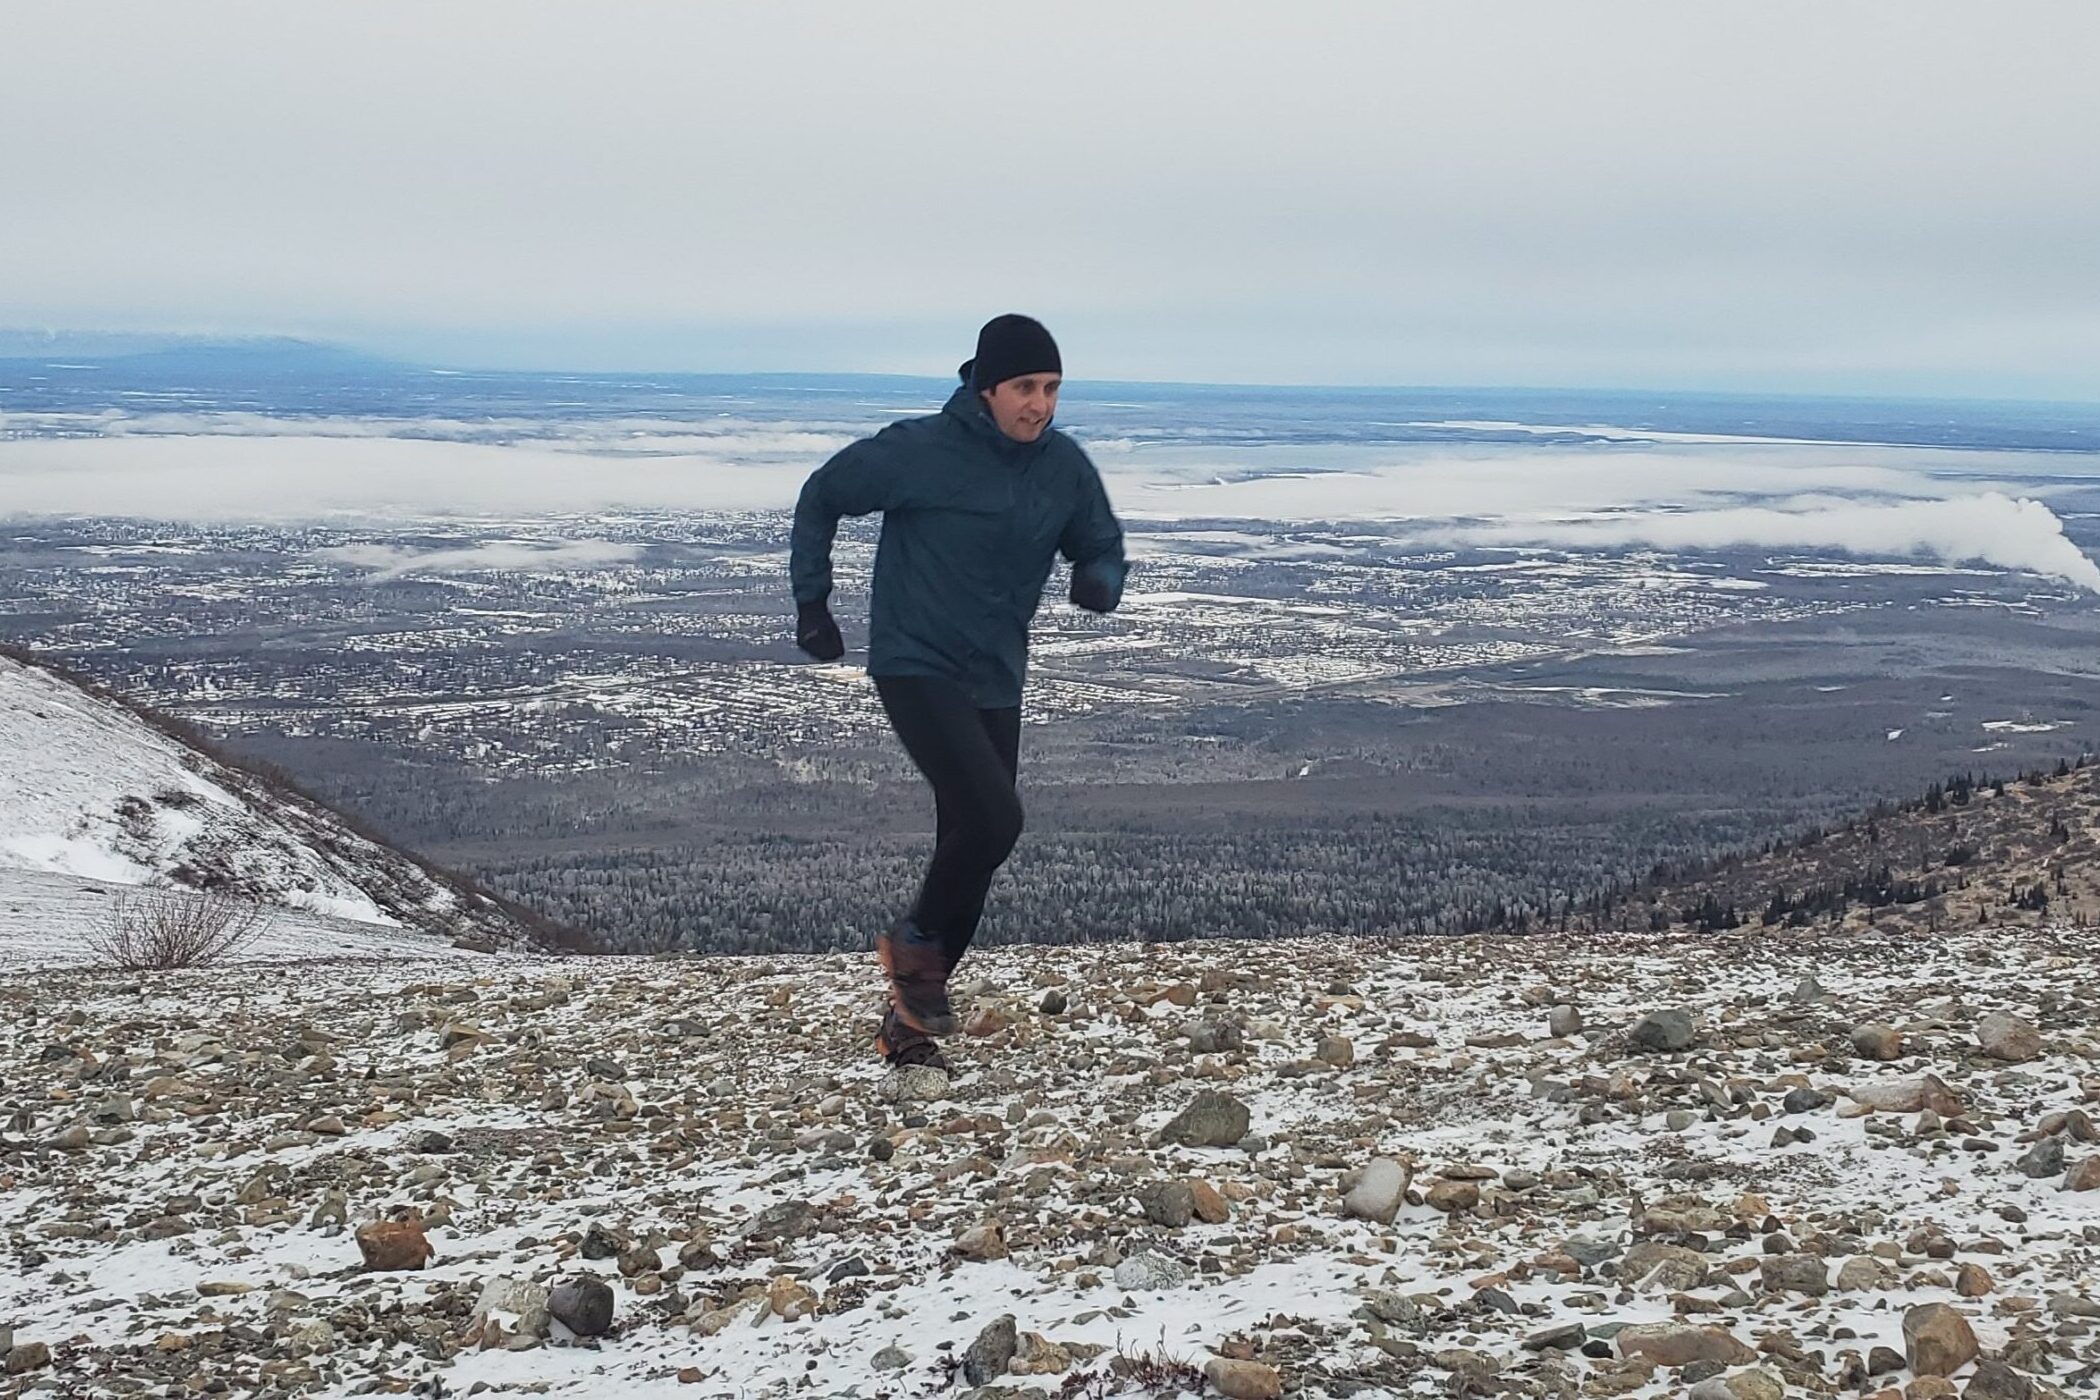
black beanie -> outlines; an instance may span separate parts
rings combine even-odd
[[[1009,313],[995,317],[981,328],[974,358],[958,368],[962,380],[976,391],[988,390],[1007,380],[1029,374],[1062,373],[1061,360],[1055,340],[1039,322],[1027,316]]]

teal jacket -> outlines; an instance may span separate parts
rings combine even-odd
[[[1122,532],[1093,463],[1072,439],[1050,427],[1033,443],[1018,443],[1001,432],[977,394],[964,385],[937,414],[900,421],[841,450],[810,476],[800,493],[791,533],[790,582],[798,604],[827,599],[832,587],[831,549],[840,517],[884,513],[872,584],[868,670],[874,676],[937,676],[957,681],[981,709],[1020,705],[1027,663],[1028,631],[1057,554],[1074,567],[1075,595],[1105,612],[1118,604],[1127,571]]]

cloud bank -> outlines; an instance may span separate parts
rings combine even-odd
[[[1881,504],[1843,502],[1811,505],[1804,509],[1749,507],[1686,511],[1652,511],[1601,519],[1515,520],[1438,532],[1436,538],[1463,545],[1549,545],[1580,549],[1640,546],[1671,550],[1759,547],[1786,550],[1824,549],[1869,556],[1925,555],[1948,563],[1980,562],[2058,578],[2100,594],[2100,568],[2066,537],[2062,521],[2042,502],[1987,492],[1948,499]]]

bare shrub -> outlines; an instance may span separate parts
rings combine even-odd
[[[119,891],[98,926],[88,934],[89,945],[103,962],[128,971],[165,970],[208,965],[243,950],[268,930],[271,912],[261,904],[222,892],[153,887]]]

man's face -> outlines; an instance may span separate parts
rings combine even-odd
[[[1053,373],[1021,376],[1003,381],[990,390],[981,391],[981,395],[1001,432],[1009,438],[1024,443],[1036,441],[1048,426],[1054,416],[1062,377]]]

